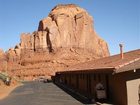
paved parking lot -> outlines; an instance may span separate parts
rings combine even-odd
[[[27,82],[29,83],[24,83],[26,84],[17,88],[6,98],[0,101],[0,105],[83,105],[82,103],[78,101],[70,95],[65,92],[61,89],[52,83],[48,83],[34,82]]]

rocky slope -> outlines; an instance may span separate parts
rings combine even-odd
[[[92,17],[83,9],[75,5],[71,4],[66,4],[68,5],[58,5],[52,9],[52,10],[46,18],[42,19],[39,23],[38,30],[30,34],[31,33],[25,33],[21,34],[21,41],[19,45],[16,45],[14,49],[10,49],[6,52],[8,63],[8,67],[9,71],[12,71],[13,75],[15,75],[21,78],[30,77],[28,76],[34,77],[40,75],[47,75],[54,74],[56,70],[57,71],[62,70],[66,70],[67,67],[78,63],[87,61],[103,57],[109,56],[109,52],[108,47],[106,42],[97,35],[94,29]]]

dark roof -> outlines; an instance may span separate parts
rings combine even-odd
[[[116,73],[122,72],[126,71],[135,70],[139,69],[140,71],[140,59],[138,60],[137,60],[133,62],[123,66],[115,70]]]
[[[79,71],[84,70],[103,70],[103,69],[107,70],[111,69],[116,73],[118,73],[128,71],[134,69],[139,69],[140,67],[140,49],[136,49],[138,50],[135,50],[124,53],[124,58],[122,59],[120,55],[120,54],[115,55],[107,57],[102,58],[87,62],[82,63],[72,66],[66,69],[68,70],[65,71],[77,71],[81,70]]]

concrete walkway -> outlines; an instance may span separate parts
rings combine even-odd
[[[8,97],[0,101],[0,105],[83,105],[82,103],[78,101],[70,95],[65,92],[61,89],[52,83],[48,83],[32,82],[27,82],[29,83],[24,83],[26,84],[17,88],[11,93],[10,94]]]

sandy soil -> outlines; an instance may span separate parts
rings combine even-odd
[[[1,86],[0,84],[0,100],[4,99],[4,98],[10,94],[10,92],[11,92],[17,87],[23,85],[21,84],[17,84],[13,85],[13,84],[10,86],[6,86],[2,84]]]

